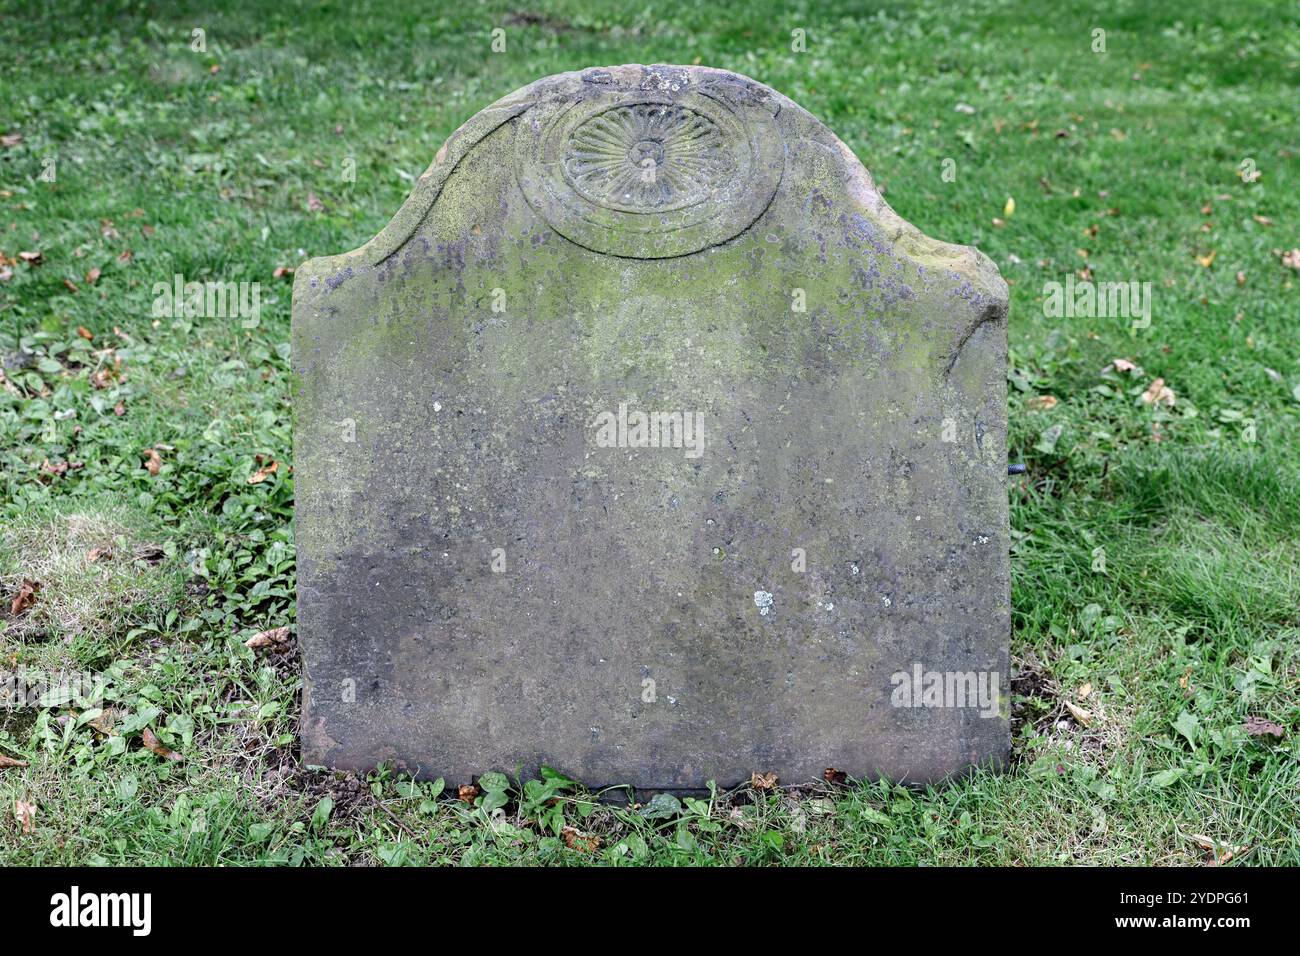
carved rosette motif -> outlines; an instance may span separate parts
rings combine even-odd
[[[738,108],[693,90],[673,97],[614,89],[571,102],[540,107],[542,122],[520,126],[519,182],[530,204],[557,232],[574,242],[600,253],[637,258],[657,258],[688,254],[731,239],[745,231],[770,204],[784,169],[784,145],[768,111],[756,106]]]
[[[591,118],[575,130],[569,140],[564,165],[565,177],[575,190],[592,202],[632,212],[669,211],[702,201],[726,181],[733,169],[720,129],[707,117],[682,107],[663,104],[640,104],[613,108]]]

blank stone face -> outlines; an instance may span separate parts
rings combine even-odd
[[[821,777],[825,769],[923,782],[1007,757],[1009,742],[1005,284],[978,251],[928,239],[887,207],[859,161],[826,127],[781,94],[737,74],[697,67],[623,66],[547,77],[484,109],[449,139],[394,220],[357,252],[311,260],[296,272],[293,309],[300,638],[306,671],[303,747],[307,763],[364,770],[384,761],[422,777],[463,783],[490,769],[535,776],[543,763],[591,785],[686,790],[774,771],[789,785]]]

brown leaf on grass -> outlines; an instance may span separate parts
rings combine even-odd
[[[0,147],[9,148],[13,148],[22,142],[24,137],[22,133],[0,134]]]
[[[29,766],[28,762],[9,757],[0,753],[0,769],[19,768],[24,768]]]
[[[184,757],[163,745],[151,728],[145,727],[142,733],[142,743],[145,749],[168,761],[183,761]]]
[[[292,278],[295,271],[293,267],[279,266],[273,272],[273,277],[277,279],[286,278]]]
[[[17,594],[12,600],[10,611],[12,616],[16,617],[35,603],[36,595],[43,587],[39,581],[24,578]]]
[[[124,264],[128,264],[132,261],[133,253],[130,249],[126,249],[117,256],[117,262]]]
[[[847,773],[832,767],[824,769],[823,777],[826,782],[836,785],[842,785],[846,783],[847,779]]]
[[[1253,736],[1271,736],[1281,739],[1285,734],[1285,730],[1282,725],[1250,714],[1246,720],[1244,727],[1247,734]]]
[[[1167,407],[1173,407],[1176,400],[1173,390],[1165,384],[1163,378],[1156,378],[1141,396],[1141,400],[1146,404],[1153,405],[1163,404]]]
[[[94,719],[87,722],[87,725],[104,736],[111,736],[117,720],[118,712],[115,708],[109,707],[103,709],[100,715]]]
[[[0,265],[0,282],[9,281],[13,275],[13,271],[8,266]]]
[[[69,470],[69,463],[65,461],[61,462],[51,463],[47,457],[43,462],[40,471],[40,475],[46,475],[57,478],[63,476]]]
[[[76,331],[78,336],[88,341],[93,341],[93,334],[83,326],[78,326]]]
[[[1246,285],[1246,275],[1243,270],[1236,273],[1236,281],[1239,287]]]
[[[36,812],[36,806],[32,803],[21,800],[15,800],[14,813],[23,834],[30,834],[34,832],[34,820]]]
[[[154,227],[144,223],[140,228],[141,233],[146,239],[152,237],[156,231]]]
[[[141,453],[146,459],[143,467],[153,476],[158,475],[162,464],[162,460],[155,448],[147,448]]]
[[[21,260],[25,262],[30,266],[38,266],[44,262],[43,253],[39,251],[20,251],[18,255]]]
[[[90,374],[89,381],[92,388],[103,389],[108,387],[125,379],[120,358],[114,357],[112,364],[103,366]],[[109,349],[95,354],[103,356],[111,354],[113,350]]]
[[[1076,722],[1081,726],[1086,728],[1091,726],[1093,720],[1093,716],[1091,712],[1066,700],[1065,705]]]
[[[1210,853],[1211,859],[1207,862],[1212,866],[1221,866],[1239,856],[1249,852],[1250,846],[1232,846],[1228,844],[1219,842],[1207,836],[1197,834],[1193,834],[1188,837],[1203,849]]]
[[[114,553],[112,548],[108,546],[94,547],[87,554],[87,562],[94,563],[102,559],[111,559]]]
[[[96,267],[89,270],[85,275],[85,281],[89,284],[94,284],[102,274],[101,270],[97,267]]]
[[[307,198],[307,207],[310,212],[320,212],[324,211],[324,205],[314,192],[309,192]]]
[[[1281,257],[1281,262],[1284,267],[1288,267],[1296,270],[1300,270],[1300,248],[1295,248],[1291,250],[1284,252]]]
[[[1275,224],[1273,220],[1266,216],[1256,214],[1252,215],[1253,220],[1262,226],[1266,227],[1271,227]]]
[[[126,414],[126,408],[123,400],[119,400],[115,405],[113,409],[114,416],[121,417]]]
[[[1049,410],[1058,404],[1058,398],[1049,394],[1032,396],[1027,402],[1027,406],[1032,410]]]
[[[265,648],[273,648],[278,651],[285,651],[289,642],[290,627],[284,626],[257,633],[245,643],[245,647],[255,650]]]
[[[1217,250],[1211,250],[1209,253],[1203,256],[1196,256],[1195,258],[1202,267],[1209,268],[1213,263],[1217,256]]]
[[[247,484],[258,484],[263,482],[278,471],[279,465],[278,461],[273,459],[269,459],[259,454],[256,457],[256,461],[261,467],[250,476],[247,480]]]
[[[778,775],[775,773],[768,773],[752,772],[750,784],[753,789],[763,791],[769,791],[775,789],[778,781]]]
[[[458,786],[458,799],[462,802],[472,804],[479,794],[478,788],[471,784],[467,784]]]
[[[581,852],[595,852],[601,846],[601,837],[585,833],[570,825],[562,828],[562,837],[566,845],[571,849]]]
[[[74,294],[78,294],[79,290],[78,286],[71,280],[65,277],[63,281],[64,286]]]

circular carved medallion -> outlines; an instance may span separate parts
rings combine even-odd
[[[708,117],[675,105],[643,104],[614,107],[587,120],[573,132],[567,144],[563,173],[572,188],[590,202],[628,212],[665,212],[703,201],[734,172],[720,130]]]
[[[520,124],[519,182],[531,206],[561,235],[596,252],[636,258],[658,258],[688,254],[728,240],[747,229],[770,204],[784,169],[784,145],[770,115],[758,107],[737,109],[701,93],[689,92],[673,97],[635,91],[611,91],[552,107],[540,124]]]

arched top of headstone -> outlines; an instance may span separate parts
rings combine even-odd
[[[932,240],[897,215],[883,199],[862,163],[828,128],[788,97],[741,74],[701,66],[623,65],[558,74],[538,80],[483,109],[449,137],[389,225],[357,251],[334,259],[335,272],[354,261],[377,266],[404,246],[435,207],[449,177],[476,146],[507,123],[517,120],[515,142],[505,157],[529,206],[560,236],[597,253],[637,259],[657,259],[693,254],[734,239],[759,223],[780,190],[798,192],[809,205],[844,206],[870,223],[873,235],[916,261],[974,282],[975,289],[1005,303],[1006,290],[993,264],[973,248]]]

